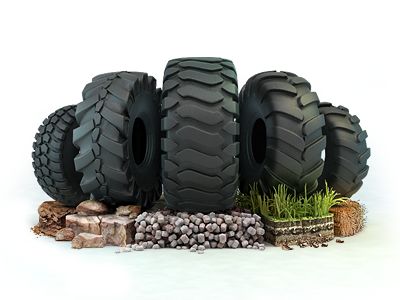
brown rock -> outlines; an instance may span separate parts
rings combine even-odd
[[[112,245],[121,246],[125,246],[133,242],[133,237],[135,233],[135,226],[134,228],[135,221],[126,216],[108,215],[104,216],[100,216],[101,224],[100,223],[101,229],[102,235],[103,235],[107,244]]]
[[[76,208],[76,212],[81,215],[92,216],[106,214],[110,211],[109,210],[105,203],[100,202],[95,200],[88,200],[81,202]]]
[[[56,233],[55,238],[56,241],[72,241],[75,236],[74,231],[70,228],[62,228]]]
[[[364,210],[362,206],[357,201],[348,200],[342,204],[333,207],[329,210],[334,216],[334,232],[335,236],[344,237],[353,235],[357,233],[362,230],[364,223]]]
[[[39,223],[32,228],[33,232],[37,234],[43,234],[49,236],[55,236],[57,232],[61,229],[65,227],[66,221],[66,216],[70,214],[75,214],[75,208],[66,206],[60,202],[56,201],[45,201],[40,205],[38,209],[39,219]]]
[[[101,248],[105,246],[105,241],[103,236],[101,235],[94,234],[90,233],[81,233],[75,237],[72,241],[72,248],[78,249],[85,248]]]
[[[129,216],[129,218],[136,218],[141,212],[141,206],[133,205],[128,205],[126,206],[119,206],[116,210],[116,215],[119,216]]]
[[[84,216],[76,214],[72,214],[74,215],[68,215],[66,218],[66,227],[72,229],[76,237],[79,233],[85,232],[83,233],[101,234],[100,224],[100,220],[98,216]]]

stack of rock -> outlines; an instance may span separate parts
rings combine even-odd
[[[188,249],[192,252],[202,253],[206,248],[244,248],[265,250],[264,237],[265,231],[259,215],[233,211],[229,214],[203,213],[191,214],[183,212],[173,213],[168,210],[164,210],[153,213],[144,212],[137,217],[134,225],[136,229],[135,242],[132,246],[133,250],[139,251],[146,249],[172,248],[183,249]]]

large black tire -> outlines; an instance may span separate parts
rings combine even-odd
[[[166,203],[169,208],[182,211],[199,211],[206,212],[224,210],[232,207],[238,184],[239,150],[239,144],[237,138],[239,127],[235,119],[238,115],[237,77],[234,65],[231,61],[219,58],[182,58],[169,61],[164,74],[162,109],[163,118],[162,123],[163,138],[161,147],[164,152],[162,156],[162,176]]]
[[[74,156],[78,153],[78,149],[72,144],[72,135],[73,131],[78,125],[75,118],[75,105],[66,106],[57,110],[46,118],[38,130],[39,131],[35,136],[35,141],[33,144],[33,151],[32,155],[34,172],[39,184],[42,188],[50,197],[63,203],[68,206],[75,206],[84,200],[89,199],[89,194],[85,194],[80,187],[81,173],[75,171],[74,166]]]
[[[75,159],[75,168],[83,173],[81,184],[82,190],[93,195],[97,199],[104,201],[112,205],[139,204],[146,208],[151,206],[153,202],[159,198],[161,193],[160,164],[160,91],[156,89],[156,80],[145,73],[135,72],[115,72],[96,76],[91,83],[87,84],[82,93],[83,101],[77,106],[76,117],[79,124],[78,128],[74,130],[73,139],[74,144],[79,148],[79,153]]]
[[[325,124],[323,131],[327,138],[327,145],[325,151],[325,165],[322,174],[319,179],[319,187],[324,189],[325,181],[337,192],[344,196],[350,197],[359,190],[363,183],[362,180],[367,176],[369,168],[367,161],[371,153],[366,143],[367,132],[360,127],[360,119],[355,115],[351,115],[348,109],[342,106],[335,107],[331,103],[323,102],[319,107],[321,112],[325,117]]]
[[[317,180],[322,173],[323,165],[321,154],[326,145],[326,139],[321,132],[324,125],[324,117],[319,112],[318,106],[319,100],[317,94],[311,91],[311,85],[303,78],[299,77],[292,73],[271,71],[257,74],[250,78],[242,89],[239,97],[240,113],[240,141],[241,145],[240,158],[241,191],[247,193],[252,183],[257,183],[264,193],[269,193],[271,189],[279,184],[284,184],[296,191],[303,192],[306,184],[308,193],[315,191],[318,185]]]

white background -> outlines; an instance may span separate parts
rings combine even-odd
[[[395,1],[205,1],[63,1],[1,1],[0,8],[0,131],[1,236],[0,259],[0,299],[104,299],[169,299],[173,298],[210,299],[264,299],[274,295],[276,299],[297,298],[350,298],[395,296],[399,265],[398,220],[399,197],[396,191],[399,175],[399,131],[400,73],[399,46],[400,10]],[[360,235],[345,239],[345,244],[332,243],[325,249],[296,249],[288,253],[270,246],[264,251],[234,250],[208,251],[203,255],[173,250],[147,251],[116,255],[115,248],[71,250],[69,243],[57,243],[48,238],[37,238],[29,230],[37,221],[36,209],[40,203],[48,198],[36,182],[31,165],[31,145],[37,128],[45,117],[59,107],[81,101],[81,91],[90,78],[100,73],[120,70],[145,71],[157,78],[159,87],[167,60],[182,56],[220,56],[234,60],[237,69],[240,87],[255,73],[274,69],[294,72],[308,79],[322,100],[344,105],[360,117],[362,126],[369,132],[368,144],[372,150],[369,174],[362,189],[353,197],[368,206],[368,226]]]

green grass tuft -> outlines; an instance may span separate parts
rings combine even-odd
[[[330,215],[329,210],[332,206],[345,202],[347,198],[342,197],[325,183],[325,190],[316,192],[308,196],[306,186],[303,195],[299,195],[290,192],[287,186],[281,184],[277,186],[269,196],[260,193],[257,185],[255,184],[251,186],[249,195],[238,193],[236,200],[237,206],[242,208],[249,209],[254,213],[260,214],[267,219],[276,220],[298,220],[325,217]]]

